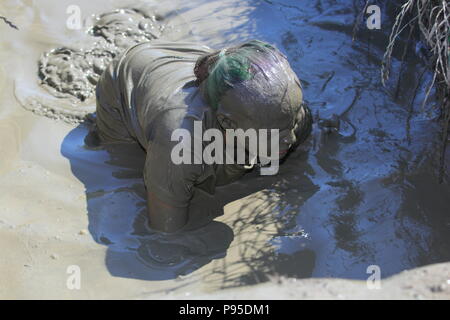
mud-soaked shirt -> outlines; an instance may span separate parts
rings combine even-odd
[[[97,107],[99,130],[109,131],[124,136],[119,138],[123,138],[127,135],[136,140],[148,151],[144,171],[144,177],[147,189],[162,200],[175,206],[183,207],[188,206],[195,187],[214,195],[215,186],[230,183],[243,175],[247,169],[239,165],[201,164],[175,164],[171,157],[172,150],[180,142],[171,140],[173,130],[181,128],[188,130],[193,138],[194,121],[201,121],[202,131],[212,128],[219,128],[214,112],[203,100],[196,84],[193,70],[198,57],[212,51],[210,48],[192,43],[152,41],[136,45],[128,49],[106,69],[97,86],[97,101],[100,106]],[[202,156],[194,149],[194,157]]]

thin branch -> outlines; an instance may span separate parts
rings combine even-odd
[[[13,28],[17,30],[19,30],[19,28],[9,20],[5,17],[4,16],[0,16],[1,21],[2,20],[8,25],[12,28]]]

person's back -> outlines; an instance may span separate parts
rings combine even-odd
[[[97,87],[97,101],[103,108],[97,109],[99,132],[104,142],[124,141],[135,139],[146,149],[149,141],[157,129],[162,129],[157,120],[162,114],[167,112],[175,114],[179,117],[187,112],[194,114],[202,113],[207,106],[196,93],[195,76],[193,72],[194,65],[199,57],[212,51],[208,47],[190,43],[178,43],[155,41],[138,44],[128,49],[119,57],[113,61],[103,74]],[[114,120],[120,117],[120,121],[116,124]],[[175,127],[176,123],[170,122],[171,126]],[[123,131],[124,126],[128,131]],[[116,109],[120,114],[116,115]]]

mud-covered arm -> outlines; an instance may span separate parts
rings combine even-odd
[[[157,195],[150,191],[148,191],[148,201],[147,205],[149,218],[149,225],[152,229],[164,232],[170,233],[175,232],[182,229],[186,225],[188,221],[188,211],[187,207],[176,207],[171,204],[159,199]]]
[[[172,233],[180,230],[186,225],[189,218],[189,211],[190,203],[194,193],[194,185],[198,177],[201,173],[201,166],[190,164],[174,164],[170,159],[163,155],[168,151],[163,151],[158,156],[154,156],[153,152],[148,152],[144,174],[148,198],[148,204],[149,226],[155,230]]]
[[[189,218],[189,208],[191,200],[194,194],[194,186],[203,171],[203,165],[181,162],[174,158],[174,154],[180,154],[174,148],[180,145],[180,141],[172,141],[172,134],[175,127],[185,127],[189,130],[189,125],[179,124],[181,120],[177,119],[174,114],[166,113],[156,121],[154,133],[150,135],[147,151],[147,155],[144,170],[144,179],[147,190],[148,202],[148,206],[149,226],[154,229],[165,232],[175,232],[180,230],[187,222]],[[194,152],[190,149],[185,152]]]
[[[150,154],[147,157],[145,172],[145,179],[148,197],[147,202],[149,221],[149,226],[153,229],[160,231],[172,233],[180,230],[187,224],[189,217],[189,211],[190,203],[194,193],[194,185],[198,175],[195,171],[196,165],[177,165],[170,162],[162,161],[161,157],[154,159]]]

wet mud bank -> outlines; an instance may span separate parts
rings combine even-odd
[[[305,300],[323,299],[342,300],[346,299],[359,300],[418,300],[433,299],[446,300],[450,299],[450,287],[447,276],[450,272],[449,264],[436,264],[400,273],[384,280],[375,287],[374,284],[361,281],[327,278],[315,279],[304,279],[274,278],[263,284],[214,293],[207,296],[199,295],[196,299],[267,299],[294,300],[300,299]],[[187,299],[183,295],[171,295],[170,299]]]
[[[93,26],[87,29],[86,33],[93,38],[85,42],[94,42],[90,45],[85,44],[78,48],[72,48],[64,47],[55,49],[43,54],[39,62],[39,77],[42,81],[42,85],[49,89],[51,93],[59,97],[72,96],[82,102],[94,96],[95,87],[100,75],[113,58],[127,48],[137,43],[159,38],[164,29],[163,18],[157,15],[148,9],[123,8],[100,14],[92,17]]]

